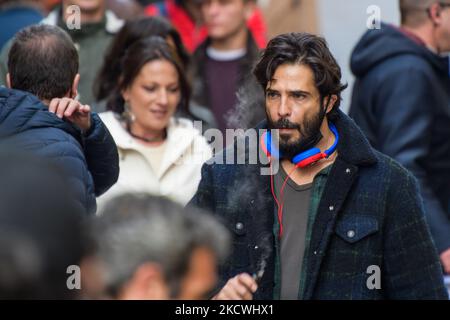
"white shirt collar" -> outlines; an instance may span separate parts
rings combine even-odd
[[[218,61],[230,61],[237,60],[245,56],[246,52],[247,52],[246,48],[231,50],[223,51],[215,49],[209,46],[206,50],[207,56],[212,59]]]

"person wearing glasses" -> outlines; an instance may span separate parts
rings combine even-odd
[[[374,147],[380,151],[394,158],[413,173],[419,182],[429,226],[445,272],[450,275],[450,88],[448,52],[450,52],[450,0],[441,1],[431,0],[400,0],[401,26],[397,27],[381,24],[381,30],[369,30],[356,46],[351,59],[352,70],[356,77],[356,82],[354,86],[350,114],[365,133]]]

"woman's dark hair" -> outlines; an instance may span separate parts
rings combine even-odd
[[[184,48],[179,34],[168,21],[160,17],[145,17],[135,20],[127,21],[120,31],[115,37],[108,51],[105,56],[104,63],[97,76],[97,80],[94,85],[94,93],[97,101],[107,99],[116,86],[118,82],[121,72],[121,61],[127,49],[136,41],[153,36],[158,36],[165,39],[169,38],[172,39],[175,45],[177,54],[182,63],[184,69],[186,69],[189,62],[189,56]]]
[[[121,92],[131,86],[133,82],[145,64],[155,60],[165,60],[172,64],[176,69],[179,77],[181,96],[180,102],[177,108],[177,114],[189,115],[188,107],[190,96],[190,87],[184,71],[183,64],[173,48],[161,37],[150,37],[138,41],[130,46],[122,60],[121,65],[122,72],[110,98],[107,104],[107,109],[119,114],[124,113],[124,100]]]
[[[324,38],[306,33],[288,33],[277,36],[270,41],[266,49],[262,54],[253,72],[264,91],[265,91],[275,72],[278,67],[284,64],[300,64],[309,66],[312,70],[315,78],[315,82],[322,99],[335,94],[338,98],[330,115],[336,112],[341,102],[341,92],[348,86],[341,83],[341,70],[337,62],[331,53]]]

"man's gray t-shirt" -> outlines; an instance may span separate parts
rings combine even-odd
[[[285,300],[293,300],[298,299],[299,285],[303,259],[305,248],[305,242],[312,184],[302,185],[297,185],[293,180],[289,179],[284,188],[283,194],[283,199],[280,199],[280,190],[287,175],[280,165],[280,169],[275,176],[275,191],[277,198],[283,202],[283,215],[282,219],[283,233],[280,243],[281,287],[281,292],[280,299]]]

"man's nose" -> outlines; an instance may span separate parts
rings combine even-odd
[[[286,98],[287,97],[281,97],[281,100],[278,109],[278,116],[281,118],[285,118],[290,116],[291,114],[291,109]]]

